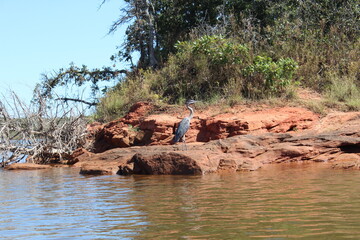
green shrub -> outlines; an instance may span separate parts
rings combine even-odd
[[[215,36],[204,36],[193,41],[179,42],[176,46],[178,52],[174,55],[170,56],[168,63],[158,72],[158,80],[154,86],[154,90],[170,102],[176,103],[178,99],[195,98],[204,100],[208,100],[220,95],[226,99],[228,98],[239,99],[243,96],[253,98],[260,98],[280,95],[285,92],[285,89],[293,83],[292,79],[297,67],[296,61],[286,58],[275,61],[269,57],[256,56],[254,60],[249,48],[242,44],[238,43],[236,39],[231,38],[227,38],[217,35]]]
[[[177,55],[180,56],[185,52],[191,52],[193,56],[206,56],[207,60],[213,65],[236,64],[240,64],[249,57],[249,49],[245,45],[237,43],[234,39],[226,39],[220,35],[216,35],[210,36],[206,35],[194,41],[180,42],[175,46],[178,51]]]
[[[246,79],[244,86],[244,92],[246,97],[253,98],[259,98],[275,96],[279,96],[285,92],[286,88],[292,84],[293,75],[298,67],[297,63],[293,60],[289,58],[281,59],[275,62],[269,57],[257,56],[252,64],[245,68],[243,72]]]
[[[129,76],[111,91],[101,100],[97,111],[99,119],[110,119],[121,115],[133,104],[137,101],[154,101],[181,104],[187,99],[191,98],[207,102],[224,100],[231,106],[240,102],[245,98],[257,99],[280,96],[286,94],[286,90],[294,84],[293,77],[298,64],[290,58],[281,58],[276,61],[270,57],[258,56],[253,57],[253,51],[233,38],[225,38],[219,34],[214,36],[206,36],[190,41],[179,42],[176,46],[177,53],[169,56],[167,63],[162,68],[155,70],[142,70]]]

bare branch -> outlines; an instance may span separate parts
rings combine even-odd
[[[64,159],[76,149],[84,143],[86,127],[86,120],[82,110],[75,105],[60,104],[64,102],[48,99],[38,93],[37,102],[28,105],[23,103],[15,93],[11,93],[11,98],[4,98],[0,100],[0,162],[1,166],[24,160],[37,163],[56,163]]]
[[[103,5],[104,5],[107,0],[103,0],[101,4],[99,5],[98,10],[100,10]]]
[[[70,101],[78,102],[86,104],[90,106],[95,106],[99,103],[93,102],[89,102],[81,99],[77,99],[73,98],[64,97],[62,98],[58,98],[55,100],[60,100],[65,102]]]

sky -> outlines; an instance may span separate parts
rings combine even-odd
[[[7,96],[10,90],[16,92],[24,102],[30,102],[35,85],[40,82],[42,73],[50,73],[61,68],[67,68],[71,62],[78,66],[85,65],[92,68],[114,65],[110,59],[111,55],[117,52],[117,47],[123,42],[126,25],[113,34],[107,35],[110,26],[121,14],[120,9],[126,5],[122,0],[109,0],[99,8],[103,0],[0,0],[0,97]],[[121,69],[126,66],[117,64],[117,68]]]

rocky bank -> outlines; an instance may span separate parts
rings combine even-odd
[[[294,162],[324,164],[333,169],[360,169],[360,112],[332,112],[323,117],[304,108],[296,107],[280,107],[272,108],[265,105],[254,107],[237,106],[230,108],[212,108],[197,110],[191,124],[191,128],[186,135],[187,144],[179,143],[172,146],[171,142],[176,125],[187,113],[186,109],[172,108],[162,109],[145,102],[141,102],[134,105],[126,116],[106,124],[94,123],[88,126],[88,137],[89,149],[78,149],[72,155],[70,161],[74,167],[80,167],[80,174],[119,174],[123,175],[136,174],[196,174],[223,173],[243,171],[252,171],[265,167],[269,164]],[[17,169],[22,168],[20,164],[7,169]],[[26,169],[32,169],[37,166],[26,166]]]
[[[94,123],[88,127],[89,137],[93,147],[92,151],[80,149],[73,153],[73,157],[77,162],[75,166],[80,167],[83,174],[199,174],[246,171],[253,171],[272,163],[301,162],[308,162],[327,164],[330,168],[353,169],[360,169],[360,112],[334,112],[322,117],[304,108],[294,107],[281,107],[271,108],[267,106],[259,106],[255,109],[239,106],[226,109],[207,109],[197,110],[189,131],[186,136],[187,142],[186,146],[181,143],[170,145],[175,125],[187,114],[187,110],[167,110],[163,112],[145,101],[134,105],[126,116],[106,124]]]

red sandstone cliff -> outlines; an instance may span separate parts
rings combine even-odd
[[[175,124],[188,114],[186,109],[159,109],[146,102],[141,102],[134,105],[126,116],[106,124],[95,123],[88,126],[88,139],[92,144],[91,150],[79,149],[73,153],[71,162],[77,167],[81,168],[80,173],[85,174],[201,174],[221,172],[253,171],[272,163],[301,162],[309,162],[326,165],[333,168],[350,169],[360,169],[360,112],[334,112],[322,117],[304,108],[296,107],[280,107],[272,108],[268,106],[247,107],[239,106],[225,109],[213,108],[197,110],[191,124],[191,128],[186,135],[187,143],[187,151],[182,144],[170,145]],[[9,169],[21,168],[21,165],[12,165]]]
[[[211,109],[196,111],[194,118],[192,120],[190,129],[185,136],[188,143],[197,142],[208,142],[212,140],[223,139],[237,135],[256,134],[260,134],[268,132],[279,133],[299,131],[310,128],[319,121],[319,116],[304,108],[288,107],[257,110],[237,107],[227,109],[222,112],[216,113],[217,109]],[[111,148],[150,145],[166,145],[170,144],[175,126],[183,117],[187,116],[188,112],[183,112],[149,114],[154,108],[151,104],[144,102],[139,102],[132,107],[128,114],[124,117],[103,125],[96,123],[90,125],[88,130],[94,138],[94,142],[93,151],[97,153],[102,152]]]
[[[297,107],[280,107],[272,108],[263,106],[256,109],[239,106],[223,110],[215,109],[196,110],[194,118],[186,137],[188,146],[186,151],[181,143],[170,145],[173,134],[174,124],[178,123],[187,113],[169,110],[165,113],[154,113],[154,108],[151,104],[143,102],[134,105],[128,114],[124,117],[103,125],[95,124],[88,127],[94,142],[93,152],[81,152],[75,157],[79,161],[76,166],[81,166],[81,174],[202,174],[216,172],[252,171],[271,163],[293,162],[295,161],[325,163],[334,168],[360,168],[360,112],[342,113],[331,113],[322,118],[318,115],[306,109]]]

